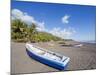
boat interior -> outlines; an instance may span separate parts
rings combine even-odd
[[[33,46],[32,49],[32,50],[36,52],[37,54],[42,55],[55,60],[61,61],[63,58],[64,57],[60,55],[53,52],[49,52],[49,51],[38,48],[37,48]]]

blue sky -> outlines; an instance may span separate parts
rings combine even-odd
[[[24,21],[28,23],[29,25],[32,21],[33,22],[37,24],[37,30],[41,31],[45,31],[57,36],[61,37],[62,38],[68,39],[72,39],[80,41],[84,41],[95,40],[95,29],[96,19],[95,21],[96,17],[96,7],[94,6],[89,6],[77,5],[61,4],[55,4],[47,3],[31,2],[14,1],[12,1],[12,5],[11,9],[12,9],[11,11],[13,19],[14,18],[19,18]]]

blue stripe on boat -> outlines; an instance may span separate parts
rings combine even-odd
[[[30,51],[27,49],[26,50],[28,55],[32,58],[42,63],[52,67],[58,69],[59,70],[63,70],[67,69],[69,61],[64,67],[63,65],[56,62],[51,61],[41,57],[34,54]]]

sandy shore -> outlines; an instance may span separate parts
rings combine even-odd
[[[82,47],[73,47],[61,46],[60,44],[56,43],[51,43],[47,42],[49,43],[35,43],[35,45],[40,46],[40,47],[48,49],[54,52],[56,52],[66,56],[70,57],[70,59],[71,59],[67,70],[69,71],[72,70],[82,70],[87,69],[85,70],[91,69],[95,69],[96,67],[96,51],[95,47],[96,48],[95,44],[86,44],[84,43]],[[28,73],[45,72],[60,71],[58,70],[53,68],[38,62],[32,59],[27,55],[25,47],[25,43],[16,43],[12,42],[11,45],[11,70],[12,73]]]

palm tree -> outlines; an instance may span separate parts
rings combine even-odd
[[[26,29],[28,25],[20,20],[18,19],[14,20],[12,20],[11,28],[12,38],[12,39],[19,40],[24,40],[24,38],[25,38],[27,34]]]
[[[32,42],[33,40],[34,42],[34,38],[37,31],[36,30],[36,26],[33,22],[32,25],[28,26],[27,30],[28,34],[27,36],[28,40]]]

